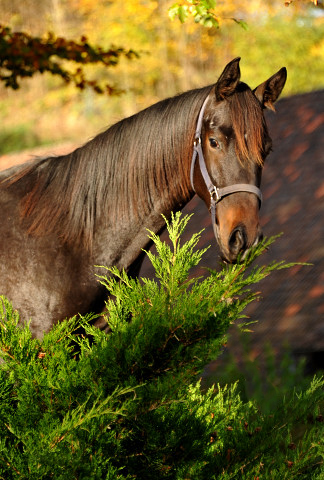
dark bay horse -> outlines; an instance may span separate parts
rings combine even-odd
[[[124,119],[68,155],[38,159],[31,163],[9,169],[0,174],[0,293],[6,296],[20,312],[23,320],[31,320],[31,328],[34,335],[40,338],[56,321],[78,314],[103,311],[107,291],[97,281],[95,265],[115,266],[137,276],[143,257],[142,248],[148,248],[147,228],[157,233],[164,227],[162,213],[169,218],[170,213],[180,209],[197,193],[211,210],[215,233],[224,259],[233,262],[261,238],[258,213],[261,194],[259,190],[263,163],[272,146],[263,115],[263,108],[272,108],[286,82],[286,69],[283,68],[253,91],[240,80],[239,57],[228,64],[215,85],[190,91],[160,102],[129,118]]]

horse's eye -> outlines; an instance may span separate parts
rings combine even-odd
[[[220,145],[217,140],[213,138],[209,138],[209,142],[211,147],[217,149],[215,148],[220,148]]]

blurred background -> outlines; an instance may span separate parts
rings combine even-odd
[[[11,27],[13,31],[23,31],[39,37],[50,31],[57,36],[77,40],[86,35],[89,43],[107,48],[111,45],[134,49],[141,57],[130,60],[123,57],[117,67],[85,66],[88,77],[107,81],[126,93],[110,98],[105,95],[97,95],[89,88],[81,92],[72,86],[65,86],[61,79],[47,74],[39,74],[30,79],[23,79],[20,90],[14,91],[0,86],[1,109],[0,154],[44,144],[65,141],[73,141],[82,143],[107,126],[161,99],[189,89],[214,83],[227,62],[237,56],[241,56],[242,78],[253,88],[284,65],[288,70],[288,81],[284,91],[284,96],[320,89],[324,84],[324,9],[309,2],[297,1],[286,7],[284,0],[243,0],[239,2],[232,0],[217,2],[215,10],[220,28],[207,28],[189,18],[183,25],[178,19],[171,21],[167,13],[173,0],[127,0],[123,1],[71,0],[0,0],[0,23]],[[232,19],[242,22],[244,28]]]
[[[275,114],[270,111],[267,117],[274,142],[274,150],[266,164],[263,180],[264,204],[261,211],[261,221],[267,236],[284,232],[266,255],[265,262],[276,260],[311,262],[311,266],[276,272],[257,287],[262,291],[263,300],[252,305],[245,314],[260,322],[250,327],[254,332],[249,338],[249,355],[252,360],[264,353],[267,342],[278,356],[287,345],[295,358],[305,356],[308,371],[324,368],[324,85],[324,11],[322,2],[269,0],[249,0],[216,2],[217,26],[207,28],[189,18],[182,24],[177,17],[171,22],[167,12],[174,2],[165,0],[127,0],[123,1],[69,0],[0,0],[0,23],[11,27],[12,31],[23,31],[39,37],[51,31],[57,36],[76,40],[83,36],[92,44],[107,48],[111,45],[134,49],[140,58],[122,58],[114,68],[95,65],[84,67],[88,77],[106,81],[124,92],[118,96],[96,95],[89,87],[81,91],[50,74],[39,74],[22,82],[20,89],[14,91],[0,84],[0,169],[28,159],[35,153],[58,152],[69,150],[83,143],[121,118],[132,114],[161,99],[189,89],[214,83],[227,62],[237,56],[241,56],[242,79],[253,88],[284,66],[288,69],[288,80]],[[199,273],[206,267],[219,268],[219,259],[206,207],[195,197],[186,208],[185,212],[196,212],[186,236],[205,228],[200,246],[212,245],[206,255]],[[228,345],[231,355],[242,356],[237,332],[233,329]],[[153,274],[147,259],[140,273],[145,277]]]

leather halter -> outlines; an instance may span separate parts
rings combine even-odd
[[[262,193],[260,189],[254,185],[250,184],[235,184],[221,188],[219,188],[213,184],[207,169],[203,153],[202,146],[201,135],[204,111],[208,101],[209,96],[207,96],[201,108],[198,118],[195,136],[193,153],[190,174],[190,179],[193,190],[195,191],[194,184],[194,170],[197,157],[198,155],[200,171],[210,195],[210,209],[213,228],[216,239],[218,238],[216,220],[216,205],[226,196],[239,192],[247,192],[255,194],[258,198],[261,206],[262,200]]]

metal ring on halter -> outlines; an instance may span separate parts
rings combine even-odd
[[[216,204],[217,203],[222,199],[221,195],[220,195],[217,187],[216,186],[212,186],[214,187],[209,191],[212,202],[213,200]],[[214,196],[215,194],[216,198],[215,200]]]
[[[199,144],[201,144],[201,137],[200,135],[196,137],[195,138],[194,143],[194,147],[195,147]]]

